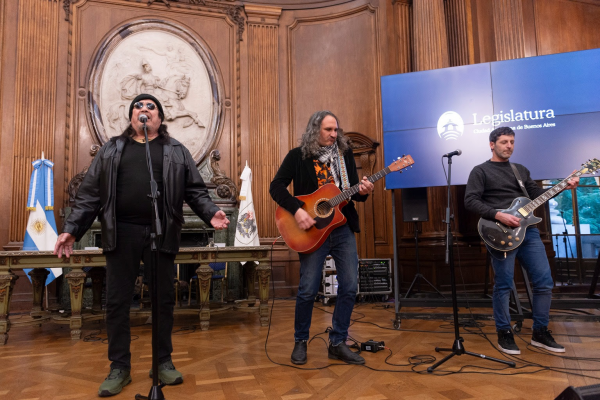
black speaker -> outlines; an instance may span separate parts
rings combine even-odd
[[[403,214],[403,218],[404,222],[428,221],[428,202],[427,187],[421,188],[408,188],[402,189],[401,193]]]
[[[596,384],[594,385],[585,386],[579,387],[575,387],[571,386],[564,390],[555,400],[600,400],[600,384]]]

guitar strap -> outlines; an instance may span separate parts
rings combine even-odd
[[[524,185],[519,173],[515,165],[509,162],[510,165],[516,178],[519,185],[525,196],[525,197],[529,198],[529,196]]]

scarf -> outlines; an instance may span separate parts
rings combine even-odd
[[[343,156],[340,151],[336,142],[330,146],[321,147],[315,156],[320,162],[329,166],[335,182],[336,186],[340,187],[340,178],[343,185],[343,189],[347,189],[350,187],[345,162],[343,162]]]

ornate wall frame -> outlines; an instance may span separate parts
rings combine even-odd
[[[87,101],[87,113],[97,139],[103,144],[113,136],[120,135],[129,122],[128,114],[130,102],[138,93],[151,93],[160,100],[165,112],[165,122],[172,136],[183,143],[190,151],[197,165],[202,161],[217,142],[222,130],[223,108],[223,85],[214,57],[203,40],[188,29],[174,22],[155,19],[143,19],[122,25],[110,32],[99,46],[91,64],[89,74],[89,89]]]

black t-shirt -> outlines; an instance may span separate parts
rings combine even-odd
[[[142,225],[152,225],[152,204],[148,196],[150,192],[150,174],[147,167],[145,144],[128,140],[123,149],[117,174],[116,193],[116,217],[118,222],[123,222]],[[162,217],[163,205],[163,146],[157,138],[149,142],[154,178],[157,184],[160,195],[157,203],[160,217]]]

